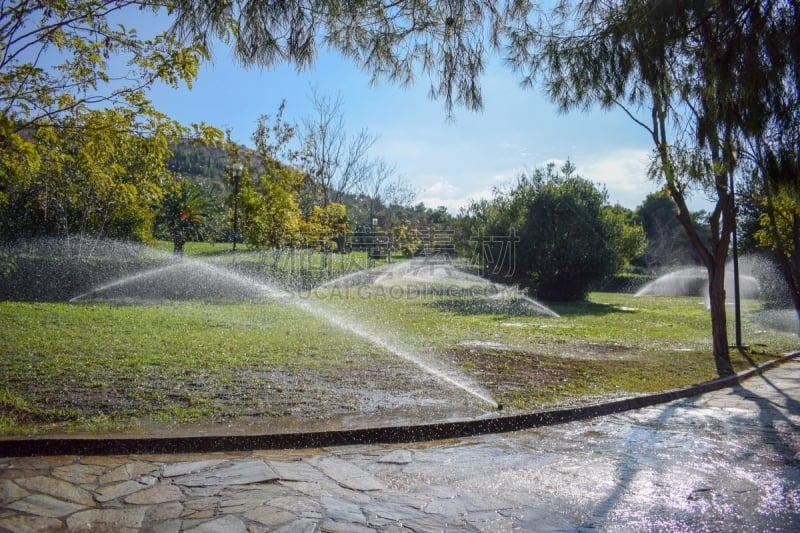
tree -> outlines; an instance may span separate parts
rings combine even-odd
[[[241,227],[247,243],[257,248],[272,248],[278,251],[288,246],[294,246],[301,241],[302,215],[295,190],[296,184],[303,181],[303,174],[288,166],[276,167],[261,175],[256,184],[251,183],[248,177],[242,179],[239,202]]]
[[[0,221],[4,238],[9,240],[38,236],[83,237],[88,235],[143,240],[150,238],[155,214],[152,207],[161,201],[162,181],[167,174],[165,162],[169,154],[168,141],[184,130],[171,121],[157,116],[139,117],[130,110],[91,110],[77,109],[61,118],[61,126],[39,126],[26,132],[25,142],[39,157],[37,168],[26,174],[5,172],[1,187],[6,201],[0,203]],[[137,134],[140,124],[152,132],[146,136]]]
[[[304,224],[303,237],[308,245],[323,252],[323,268],[327,267],[326,257],[328,252],[335,251],[344,251],[343,245],[349,229],[346,214],[346,206],[331,201],[327,206],[314,206],[311,213]]]
[[[183,255],[185,243],[194,240],[202,240],[205,235],[205,227],[204,220],[209,207],[206,195],[198,184],[184,179],[172,181],[166,186],[159,213],[155,222],[163,231],[164,235],[172,241],[175,255]]]
[[[135,30],[111,20],[128,9],[149,9],[156,15],[162,4],[128,0],[73,0],[69,2],[43,0],[34,2],[18,2],[11,6],[4,5],[0,11],[0,42],[2,46],[0,57],[0,109],[9,129],[19,132],[37,125],[53,124],[76,109],[90,106],[125,107],[135,111],[148,107],[144,94],[156,80],[177,87],[181,82],[189,85],[196,76],[201,60],[207,57],[205,49],[194,41],[187,47],[165,30],[151,39],[140,38]],[[123,68],[112,66],[118,63],[127,65]]]
[[[720,375],[732,374],[728,344],[724,281],[726,261],[735,223],[734,200],[731,186],[737,163],[737,135],[740,124],[733,118],[736,113],[734,99],[729,98],[729,90],[750,56],[736,39],[749,32],[741,20],[748,20],[755,2],[729,2],[682,0],[670,3],[653,0],[644,2],[559,2],[553,13],[555,22],[552,27],[527,28],[513,36],[512,65],[526,74],[526,81],[532,83],[541,76],[552,99],[564,110],[599,105],[604,108],[619,108],[647,131],[654,144],[653,175],[660,178],[678,208],[678,218],[708,273],[714,358]],[[692,188],[703,190],[713,197],[715,205],[708,219],[710,234],[706,241],[696,230],[686,200]],[[726,68],[738,73],[732,78]],[[648,118],[637,117],[639,110]]]
[[[378,160],[369,170],[359,184],[358,190],[366,211],[364,223],[371,224],[372,218],[377,218],[380,212],[385,208],[386,203],[396,198],[396,193],[401,185],[400,181],[390,182],[394,169],[390,167],[382,160]]]
[[[607,205],[605,191],[575,173],[575,167],[569,161],[558,169],[552,164],[520,176],[515,186],[507,192],[497,190],[491,201],[486,200],[475,203],[465,215],[473,220],[472,228],[473,235],[492,236],[509,236],[512,231],[520,238],[513,258],[517,263],[499,268],[503,273],[514,270],[514,280],[528,287],[536,296],[546,300],[578,300],[584,298],[593,285],[622,268],[629,260],[642,252],[644,245],[644,234],[641,226],[633,222],[631,214],[620,208]]]
[[[301,196],[306,186],[307,176],[292,164],[299,164],[300,152],[290,147],[296,135],[296,128],[283,120],[285,102],[281,102],[275,117],[264,115],[260,116],[252,138],[256,146],[257,168],[261,170],[254,184],[249,178],[249,170],[242,177],[240,200],[244,233],[249,244],[258,248],[272,247],[278,251],[285,247],[298,244],[301,239],[302,212],[300,206]]]
[[[619,272],[630,267],[632,261],[641,256],[645,249],[647,241],[644,229],[633,211],[617,204],[613,206],[605,205],[602,210],[602,218],[604,222],[604,227],[607,228],[608,234],[611,238],[608,244],[614,248],[615,263],[612,268],[612,273]]]
[[[800,114],[800,59],[795,64],[795,83],[787,83],[784,99],[789,108],[784,113],[769,118],[764,136],[751,135],[746,139],[747,145],[742,151],[753,167],[753,176],[755,183],[750,187],[757,192],[754,200],[762,210],[758,219],[760,230],[755,234],[757,242],[772,251],[782,274],[797,315],[800,320],[800,221],[796,208],[800,193]]]
[[[0,202],[4,240],[44,234],[66,236],[102,235],[142,240],[150,237],[155,214],[151,207],[159,203],[168,141],[191,135],[207,139],[218,138],[218,131],[200,125],[190,131],[153,109],[145,94],[155,80],[177,87],[181,82],[190,85],[206,52],[201,46],[185,46],[166,31],[150,39],[140,38],[134,29],[111,22],[126,9],[159,9],[158,4],[134,1],[79,0],[64,2],[48,1],[18,2],[0,9]]]
[[[303,68],[313,64],[319,49],[328,48],[338,51],[372,74],[374,82],[384,78],[402,84],[411,84],[421,75],[430,77],[430,95],[444,99],[448,113],[456,103],[477,110],[483,105],[479,79],[485,68],[485,58],[491,48],[500,49],[507,28],[512,25],[525,25],[533,9],[532,3],[518,0],[378,0],[356,1],[300,0],[289,3],[272,0],[238,0],[224,3],[213,0],[176,0],[172,5],[176,18],[174,26],[177,35],[207,45],[213,38],[220,38],[231,46],[236,57],[245,65],[267,67],[282,61]]]
[[[788,289],[788,294],[794,306],[799,319],[800,317],[800,257],[798,253],[800,249],[800,209],[796,197],[783,187],[781,193],[765,195],[763,199],[764,210],[759,219],[761,227],[755,234],[755,238],[760,245],[770,250],[778,260],[778,264]]]
[[[342,203],[344,194],[354,192],[372,174],[386,173],[387,169],[383,163],[378,160],[373,161],[368,156],[369,149],[374,145],[377,138],[364,129],[353,136],[348,135],[344,124],[341,95],[331,99],[320,95],[314,90],[311,97],[315,115],[307,117],[304,122],[304,151],[303,156],[307,173],[311,178],[319,196],[318,200],[324,209],[331,202]]]
[[[574,167],[568,162],[557,173],[551,164],[544,172],[540,169],[531,175],[522,177],[514,194],[520,194],[527,199],[519,232],[520,242],[517,255],[518,265],[529,277],[529,285],[537,296],[546,300],[577,300],[585,298],[591,286],[617,271],[624,262],[621,252],[627,245],[621,241],[625,224],[620,224],[606,210],[606,193],[574,173]]]

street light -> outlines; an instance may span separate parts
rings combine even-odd
[[[235,261],[236,246],[238,231],[238,199],[239,185],[241,180],[243,168],[243,163],[237,162],[231,166],[231,172],[234,188],[234,205],[233,228],[233,260]]]

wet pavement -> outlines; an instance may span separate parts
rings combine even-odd
[[[660,405],[586,420],[510,433],[414,444],[349,446],[302,450],[280,450],[182,455],[74,456],[0,458],[0,531],[307,532],[526,531],[800,531],[800,361],[795,359],[729,388]]]

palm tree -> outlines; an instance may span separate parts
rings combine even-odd
[[[169,235],[174,245],[174,254],[183,255],[185,243],[191,240],[201,240],[204,236],[206,230],[205,219],[205,213],[208,207],[208,201],[199,185],[194,182],[184,179],[173,181],[167,186],[156,222],[163,227],[165,233]]]

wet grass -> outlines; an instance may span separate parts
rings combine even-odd
[[[673,389],[703,382],[717,377],[712,355],[709,312],[700,297],[635,297],[629,294],[592,293],[587,301],[549,305],[560,317],[524,314],[512,307],[505,312],[472,303],[457,303],[445,296],[427,297],[406,301],[390,298],[358,299],[344,298],[340,305],[377,330],[419,351],[441,354],[469,374],[478,376],[499,403],[522,410],[528,410]],[[771,329],[753,320],[754,313],[762,308],[758,301],[744,301],[743,306],[743,337],[748,346],[744,353],[732,347],[731,356],[735,370],[740,371],[797,349],[800,344],[796,336]],[[731,312],[729,334],[733,338],[734,326]]]
[[[167,305],[124,306],[100,304],[56,304],[3,302],[0,306],[0,350],[4,355],[0,363],[0,432],[13,434],[60,424],[80,428],[122,427],[141,417],[177,423],[236,416],[271,394],[281,394],[285,385],[274,375],[311,372],[324,367],[325,372],[356,372],[379,361],[391,365],[387,354],[295,308],[276,304],[229,304],[179,303]],[[264,406],[261,412],[281,415]]]
[[[409,366],[377,346],[296,307],[278,302],[247,303],[187,302],[153,305],[131,305],[0,302],[0,434],[11,435],[57,430],[99,430],[153,423],[215,422],[248,416],[275,417],[290,414],[318,417],[344,409],[357,409],[357,400],[343,396],[341,390],[387,388],[402,392]],[[635,297],[623,294],[595,293],[585,302],[552,306],[560,317],[532,316],[514,311],[458,305],[446,293],[403,299],[389,293],[369,295],[355,288],[306,294],[303,301],[326,306],[326,315],[355,319],[390,342],[458,368],[482,384],[501,403],[516,410],[531,410],[681,387],[715,378],[708,312],[699,298]],[[743,333],[750,348],[745,357],[731,350],[737,371],[797,348],[797,337],[769,329],[747,319]],[[745,317],[759,308],[757,302],[746,302]]]

